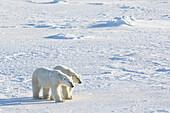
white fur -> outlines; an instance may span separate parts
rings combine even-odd
[[[81,76],[73,71],[73,70],[68,68],[61,65],[57,66],[53,69],[55,70],[59,70],[65,74],[70,77],[72,77],[73,83],[79,83],[80,85],[81,81]],[[65,99],[72,99],[72,93],[74,89],[75,88],[71,88],[66,86],[62,86],[62,91],[64,100]],[[52,96],[51,98],[53,98]]]
[[[74,87],[73,82],[72,84],[72,79],[65,74],[58,70],[53,70],[45,68],[39,68],[37,69],[33,72],[32,79],[33,97],[35,99],[39,99],[39,94],[41,86],[43,89],[43,98],[46,99],[49,97],[49,89],[50,87],[52,91],[52,95],[53,95],[56,102],[63,102],[62,98],[61,97],[59,89],[60,85],[70,87]]]

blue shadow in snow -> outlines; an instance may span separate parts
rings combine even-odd
[[[46,37],[43,38],[48,39],[66,39],[64,40],[69,39],[74,39],[74,37],[69,37],[63,36],[59,34],[55,35]]]
[[[102,72],[104,73],[100,73],[103,74],[113,74],[110,72]]]
[[[163,69],[158,69],[155,71],[160,72],[166,72],[170,71],[170,69],[169,69],[161,68]]]
[[[108,58],[113,61],[116,60],[127,60],[124,58],[115,57],[111,58]]]
[[[103,5],[103,3],[86,3],[89,5]]]
[[[124,16],[123,18],[119,17],[115,17],[113,21],[100,21],[96,22],[99,23],[99,24],[95,24],[90,26],[89,28],[96,28],[109,27],[118,27],[122,25],[133,26],[131,24],[124,19]],[[102,24],[100,24],[100,23],[101,23]]]
[[[122,6],[119,8],[126,9],[135,9],[135,7],[126,6]]]
[[[32,24],[24,24],[27,26],[37,28],[45,28],[54,29],[57,28],[50,25],[42,24],[38,25]],[[24,27],[27,28],[29,27]]]
[[[31,0],[27,0],[27,2],[37,4],[55,4],[59,2],[59,1],[63,1],[61,0],[55,0],[51,2],[34,2]],[[64,2],[65,2],[65,1],[64,0]]]
[[[22,105],[26,105],[41,104],[45,104],[54,103],[54,101],[48,100],[39,99],[41,100],[35,100],[31,97],[25,97],[23,98],[16,98],[4,99],[0,99],[0,106],[7,106]]]
[[[147,73],[141,72],[136,71],[123,68],[118,68],[107,65],[109,66],[106,66],[112,69],[119,69],[126,72],[139,74],[145,74]]]
[[[136,71],[128,70],[124,68],[121,68],[122,71],[135,73],[140,74],[146,74],[144,72],[140,72]]]
[[[50,28],[51,27],[52,29],[52,26],[48,25],[38,25],[34,27],[37,28]]]

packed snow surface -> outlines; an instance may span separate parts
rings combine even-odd
[[[170,0],[1,0],[0,5],[0,112],[3,113],[89,113],[151,113],[170,113]],[[44,67],[53,68],[57,65],[63,65],[72,69],[76,72],[82,75],[82,84],[76,84],[72,100],[67,100],[62,103],[56,103],[51,100],[33,100],[32,95],[32,73],[37,68]],[[42,89],[40,94],[42,97]]]

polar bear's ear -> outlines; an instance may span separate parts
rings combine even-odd
[[[77,75],[79,79],[81,79],[81,75],[77,74],[79,75]]]

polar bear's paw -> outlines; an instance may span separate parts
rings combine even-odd
[[[73,99],[71,95],[70,97],[67,97],[64,99],[68,100],[72,100]]]
[[[43,99],[49,99],[49,96],[43,96]]]
[[[65,102],[65,100],[55,100],[55,102]]]
[[[39,97],[33,97],[33,99],[37,100],[41,100],[43,98]]]
[[[54,97],[52,96],[50,96],[50,100],[54,100]]]

